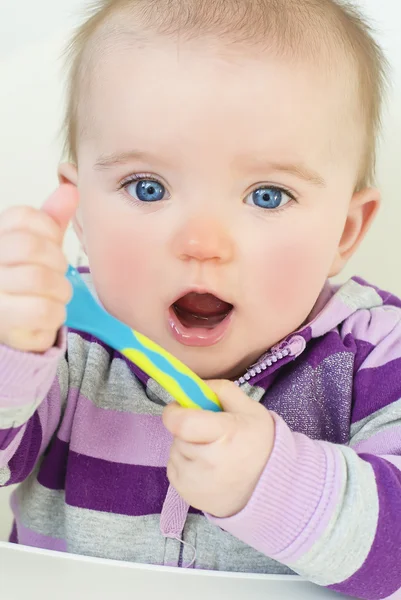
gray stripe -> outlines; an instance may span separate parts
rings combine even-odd
[[[83,339],[78,334],[70,333],[69,338],[69,387],[80,389],[80,393],[101,409],[139,414],[162,415],[164,407],[173,401],[172,396],[153,380],[149,378],[145,390],[143,385],[133,373],[125,361],[121,359],[112,360],[106,349],[97,344],[93,344]],[[262,387],[246,385],[242,386],[244,392],[257,401],[261,400],[265,392]]]
[[[369,553],[375,538],[379,512],[379,506],[376,482],[373,469],[371,465],[361,460],[354,451],[347,447],[337,446],[338,450],[342,452],[344,459],[342,476],[345,482],[343,497],[324,532],[309,551],[291,565],[297,573],[319,585],[325,586],[332,585],[345,581],[361,568]]]
[[[65,407],[68,396],[69,376],[69,366],[64,356],[59,362],[56,375],[57,377],[60,390],[61,407],[62,411]]]
[[[0,468],[0,487],[7,485],[11,478],[11,472],[8,466],[3,466],[5,467]]]
[[[35,532],[48,536],[62,539],[65,538],[65,495],[63,491],[53,490],[43,487],[36,479],[36,475],[40,466],[36,465],[35,472],[17,488],[15,494],[18,503],[19,517],[23,525]]]
[[[196,547],[197,556],[195,565],[203,569],[248,573],[293,574],[290,568],[275,561],[245,544],[230,534],[217,527],[202,516],[189,514],[184,531],[184,540]],[[191,553],[187,552],[187,558],[191,561]]]
[[[164,538],[160,530],[160,515],[133,517],[89,510],[73,507],[65,504],[64,492],[50,490],[40,485],[33,476],[16,489],[21,521],[25,527],[47,536],[66,540],[68,552],[77,554],[150,564],[171,565],[178,565],[181,548],[180,541]],[[193,566],[205,569],[260,573],[289,574],[293,573],[289,568],[263,555],[214,525],[201,515],[189,515],[183,532],[182,565],[189,565],[194,557],[193,546],[196,550],[196,560]]]
[[[94,511],[67,506],[66,510],[67,520],[67,545],[68,551],[77,554],[150,564],[165,564],[178,565],[180,550],[180,543],[174,540],[166,540],[161,533],[159,523],[159,515],[152,515],[141,517],[133,517]]]
[[[181,545],[177,540],[164,538],[160,531],[160,515],[134,517],[96,512],[67,506],[67,516],[68,550],[73,553],[148,564],[178,565]],[[289,568],[272,560],[241,542],[226,532],[210,523],[206,518],[200,515],[189,515],[183,532],[182,561],[183,566],[189,565],[194,557],[193,547],[196,551],[196,558],[193,566],[205,569],[241,572],[288,574],[293,573]]]
[[[380,295],[373,288],[362,285],[351,279],[341,287],[334,297],[338,300],[339,299],[348,307],[355,311],[363,309],[370,309],[381,306],[383,305],[383,301]]]
[[[150,378],[147,385],[146,393],[148,398],[164,407],[172,402],[175,399],[155,381]],[[241,386],[241,390],[251,398],[258,402],[264,397],[265,391],[263,388],[257,386],[252,386],[248,383]]]
[[[241,390],[250,398],[256,401],[256,402],[260,402],[263,398],[266,392],[263,388],[256,385],[252,387],[249,383],[245,383],[245,384],[241,386]]]
[[[167,405],[174,401],[173,397],[153,379],[149,379],[147,385],[146,390],[146,394],[149,399],[153,402],[163,407],[163,408]]]
[[[38,407],[41,404],[42,398],[34,403],[29,405],[24,406],[15,408],[0,408],[0,429],[7,429],[19,427],[27,423],[36,411]]]
[[[69,334],[70,387],[80,388],[80,393],[94,403],[97,407],[108,410],[140,414],[148,414],[160,416],[163,411],[163,404],[154,402],[147,395],[142,384],[132,372],[124,360],[120,359],[112,360],[106,349],[99,345],[83,340],[78,334]]]
[[[362,441],[369,439],[374,435],[395,426],[401,426],[401,400],[399,400],[369,415],[365,418],[355,423],[351,427],[351,438],[350,445],[353,446]]]

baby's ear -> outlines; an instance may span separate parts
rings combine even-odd
[[[78,172],[76,165],[69,163],[61,163],[58,168],[58,176],[59,184],[63,185],[67,183],[72,185],[78,188]],[[78,208],[72,221],[75,232],[84,251],[86,255],[86,253],[82,223],[80,204],[78,204]]]
[[[76,188],[78,185],[78,170],[76,166],[72,163],[61,163],[58,167],[58,178],[60,185],[67,183],[74,185]]]
[[[349,206],[348,212],[341,239],[328,277],[333,277],[339,274],[356,251],[370,228],[376,216],[381,204],[381,196],[379,191],[374,188],[366,188],[362,190],[354,193]]]

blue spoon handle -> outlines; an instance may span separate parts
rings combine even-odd
[[[74,267],[70,266],[67,273],[67,277],[73,286],[73,297],[67,308],[67,316],[66,325],[70,328],[90,333],[125,356],[156,381],[182,405],[187,408],[199,408],[217,412],[223,410],[216,395],[207,384],[176,358],[146,337],[125,325],[104,310],[92,295],[78,272]]]

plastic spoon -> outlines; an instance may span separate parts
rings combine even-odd
[[[139,367],[148,375],[157,382],[184,408],[202,409],[219,412],[222,408],[216,395],[207,384],[176,358],[143,335],[130,328],[115,318],[102,308],[93,296],[75,267],[69,266],[67,276],[73,287],[73,297],[67,307],[67,327],[91,334],[118,351]]]

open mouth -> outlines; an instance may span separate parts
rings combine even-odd
[[[201,294],[195,292],[191,292],[177,300],[170,308],[170,317],[169,321],[175,337],[179,341],[185,345],[202,346],[212,345],[220,341],[228,329],[234,309],[232,305],[209,293]]]
[[[233,309],[232,305],[227,303],[211,294],[204,294],[190,293],[173,304],[173,309],[177,317],[184,326],[188,328],[201,328],[212,329],[221,323],[230,313]]]

